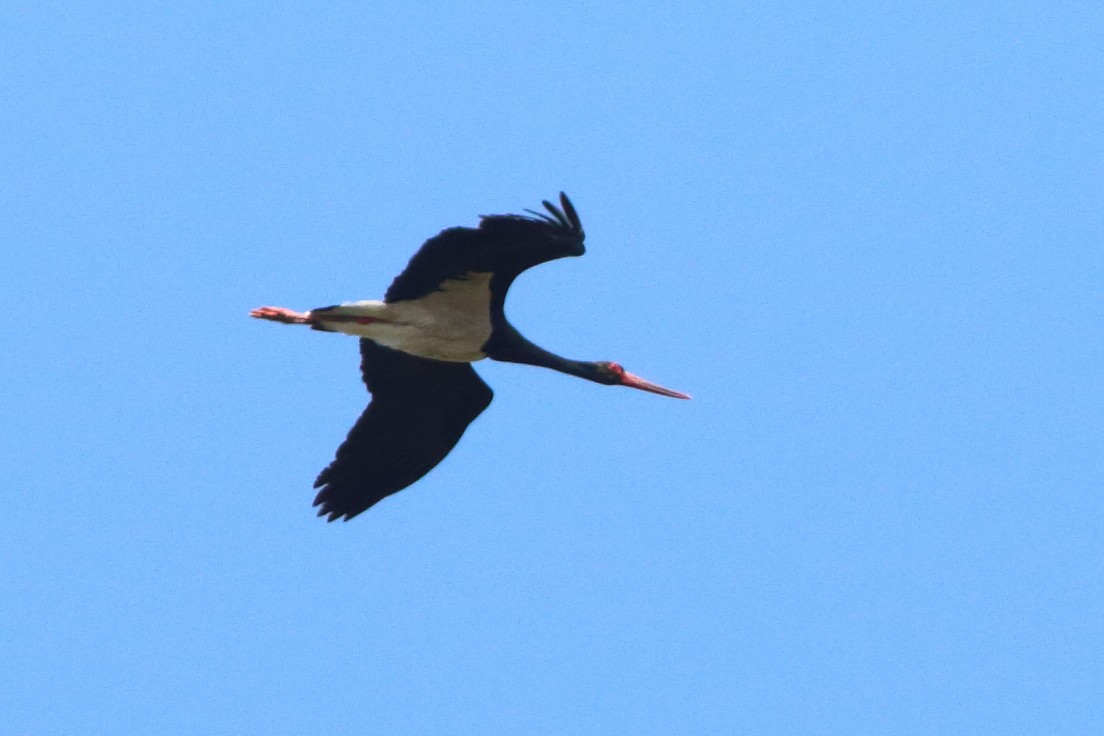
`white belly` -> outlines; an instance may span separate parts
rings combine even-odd
[[[453,362],[473,362],[487,357],[482,348],[491,335],[489,284],[492,274],[469,272],[465,278],[442,282],[439,290],[419,299],[388,303],[373,301],[347,303],[324,314],[335,316],[335,321],[321,320],[327,329],[373,340],[384,346],[422,357]],[[363,323],[347,320],[351,317],[362,317],[377,321]]]

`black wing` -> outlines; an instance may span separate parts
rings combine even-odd
[[[468,363],[444,362],[417,357],[381,346],[368,339],[361,339],[362,376],[373,398],[337,451],[335,459],[317,478],[313,487],[321,489],[313,502],[330,522],[342,517],[347,521],[384,498],[413,484],[438,464],[458,442],[467,427],[491,402],[494,394]]]
[[[385,294],[384,301],[391,302],[416,299],[438,290],[444,280],[461,278],[468,272],[495,273],[492,285],[499,302],[516,276],[527,268],[561,257],[582,255],[585,251],[583,243],[585,236],[577,212],[566,195],[560,192],[560,208],[548,201],[542,202],[549,214],[532,212],[528,215],[504,215],[482,216],[479,228],[456,227],[445,230],[425,243],[412,258],[406,268],[393,282]]]

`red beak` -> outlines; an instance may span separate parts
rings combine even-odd
[[[621,385],[654,393],[665,396],[682,399],[690,399],[691,397],[687,394],[672,390],[646,380],[640,377],[625,371],[621,377]]]

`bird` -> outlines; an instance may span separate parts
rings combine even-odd
[[[543,367],[606,385],[620,385],[683,400],[691,396],[647,381],[611,361],[579,361],[558,356],[528,341],[506,318],[503,305],[510,285],[526,269],[558,258],[583,256],[585,235],[577,211],[567,196],[561,191],[558,206],[544,199],[544,212],[525,209],[523,214],[482,215],[477,227],[449,227],[425,242],[387,289],[382,300],[348,302],[301,312],[269,305],[251,310],[250,317],[360,337],[361,375],[372,398],[332,460],[315,480],[317,516],[347,521],[422,478],[449,454],[470,424],[491,404],[493,392],[471,366],[483,358]]]

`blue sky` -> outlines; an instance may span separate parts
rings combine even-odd
[[[374,3],[13,3],[0,10],[0,285],[6,306],[0,434],[7,511],[0,523],[0,734],[264,733],[269,734],[857,734],[1100,733],[1104,725],[1104,369],[1104,146],[1104,12],[1095,3],[794,2],[774,3]],[[478,365],[497,397],[450,457],[423,481],[345,525],[315,519],[310,485],[363,407],[355,340],[248,320],[248,309],[266,303],[301,309],[380,295],[419,244],[442,228],[536,205],[563,189],[573,196],[588,234],[587,256],[534,269],[514,285],[507,311],[526,336],[571,358],[616,360],[645,377],[695,395],[691,403],[605,387],[521,365]]]

